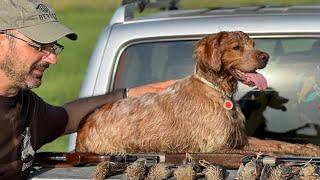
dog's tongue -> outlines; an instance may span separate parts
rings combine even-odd
[[[258,89],[261,90],[265,90],[267,87],[267,81],[266,79],[262,74],[258,73],[246,73],[246,83],[248,83],[253,82]]]

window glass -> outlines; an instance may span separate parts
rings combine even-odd
[[[265,69],[259,71],[268,79],[268,90],[262,92],[250,87],[240,84],[236,99],[239,103],[246,117],[247,125],[247,133],[251,136],[284,140],[291,142],[308,143],[320,144],[320,60],[320,39],[312,38],[271,38],[267,39],[255,39],[257,48],[269,53],[270,57],[269,63]],[[144,43],[132,45],[124,50],[119,59],[115,82],[115,88],[130,87],[136,86],[148,83],[170,79],[177,79],[185,77],[193,72],[195,61],[193,58],[193,52],[196,41],[192,40],[188,41],[175,41]]]
[[[117,73],[116,78],[116,87],[130,87],[148,83],[158,81],[169,79],[175,79],[182,78],[187,75],[192,73],[194,64],[193,53],[195,41],[174,41],[170,42],[163,42],[149,43],[137,44],[129,47],[121,54]]]

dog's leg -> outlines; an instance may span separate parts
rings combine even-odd
[[[248,145],[244,146],[244,150],[246,150],[258,152],[273,153],[279,155],[289,155],[308,156],[320,156],[320,147],[315,145],[309,144],[294,144],[280,141],[272,140],[261,140],[256,138],[250,137],[248,140]]]

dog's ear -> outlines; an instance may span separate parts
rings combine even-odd
[[[226,35],[226,32],[221,32],[215,35],[209,35],[201,39],[197,44],[195,50],[195,58],[197,62],[198,63],[206,65],[206,66],[215,71],[220,71],[222,62],[221,61],[221,57],[220,42],[222,37]]]

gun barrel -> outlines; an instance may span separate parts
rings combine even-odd
[[[278,161],[287,162],[302,163],[309,163],[307,162],[314,164],[320,165],[320,158],[314,157],[280,157],[279,156]]]
[[[263,158],[262,156],[262,161],[263,165],[267,165],[267,164],[271,166],[275,166],[281,163],[291,163],[302,164],[309,163],[313,164],[320,165],[320,158],[312,157],[285,157],[287,156],[280,157],[268,156],[264,156]]]

